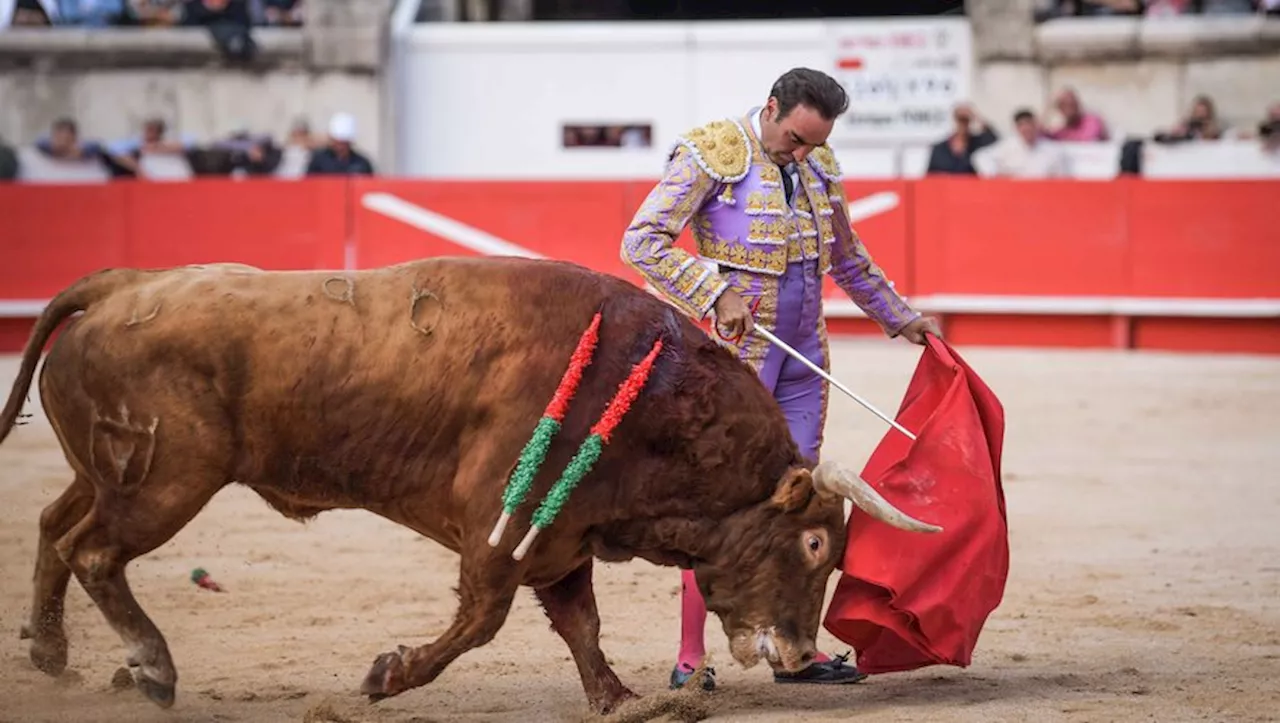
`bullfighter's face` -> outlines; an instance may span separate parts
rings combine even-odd
[[[799,671],[811,663],[816,653],[816,640],[826,585],[844,549],[844,518],[842,497],[816,491],[810,471],[798,468],[786,473],[772,499],[730,520],[720,547],[722,555],[694,568],[707,608],[721,619],[734,658],[748,669],[764,658],[775,670]]]
[[[834,120],[825,120],[816,109],[804,104],[798,104],[791,108],[785,116],[780,113],[780,107],[776,98],[770,97],[761,115],[761,142],[767,154],[774,163],[783,166],[802,161],[815,147],[825,144],[834,127]]]

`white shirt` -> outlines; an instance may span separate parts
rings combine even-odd
[[[1008,177],[1025,179],[1063,177],[1070,176],[1069,160],[1061,145],[1053,141],[1040,139],[1031,147],[1021,136],[1014,134],[972,153],[971,161],[978,174],[984,177]]]
[[[792,181],[792,186],[793,190],[790,198],[788,198],[788,204],[794,206],[796,195],[795,191],[799,189],[800,185],[799,173],[794,162],[787,165],[785,169]],[[753,130],[758,139],[761,134],[760,118],[764,107],[758,107],[750,118]]]

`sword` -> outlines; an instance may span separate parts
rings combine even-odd
[[[916,435],[904,428],[893,419],[853,392],[773,334],[759,325],[754,325],[753,330],[791,356],[801,362],[832,385],[839,389],[867,409],[875,414],[901,432],[913,441],[917,439]]]

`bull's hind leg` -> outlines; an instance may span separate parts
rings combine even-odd
[[[513,567],[496,558],[501,554],[491,549],[478,535],[462,550],[459,591],[460,606],[449,629],[435,641],[417,648],[399,647],[398,652],[378,655],[361,688],[362,692],[375,701],[430,683],[441,674],[448,665],[465,652],[484,645],[491,641],[504,624],[513,603],[518,584]]]
[[[173,705],[177,675],[168,646],[162,634],[135,599],[126,579],[125,568],[130,561],[163,545],[182,529],[224,484],[215,452],[230,442],[208,426],[175,417],[163,442],[164,454],[157,453],[156,422],[135,423],[122,408],[120,420],[98,417],[90,436],[92,448],[83,456],[97,492],[92,508],[54,547],[128,649],[127,661],[139,690],[155,703],[166,708]]]
[[[78,474],[72,484],[52,503],[43,510],[40,519],[40,531],[34,577],[34,594],[30,621],[22,626],[21,638],[31,640],[30,657],[36,668],[55,677],[64,671],[67,663],[68,646],[64,625],[64,603],[71,572],[55,550],[55,543],[64,536],[89,512],[94,500],[94,490],[88,479]]]
[[[589,560],[556,584],[535,591],[553,627],[566,642],[577,666],[589,703],[599,713],[609,713],[627,699],[637,696],[624,686],[609,666],[599,645],[600,622],[592,585],[593,563]]]
[[[125,567],[130,561],[155,549],[166,542],[182,528],[216,492],[217,486],[193,485],[191,490],[176,485],[166,490],[172,496],[146,495],[127,500],[101,496],[90,513],[58,544],[58,551],[107,621],[128,647],[127,663],[138,687],[148,698],[162,707],[170,707],[174,702],[177,674],[165,638],[135,599],[126,578]]]

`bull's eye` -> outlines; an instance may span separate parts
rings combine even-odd
[[[825,547],[829,541],[828,534],[822,529],[811,529],[803,532],[800,538],[802,546],[802,553],[805,557],[807,564],[815,567],[828,561],[828,554]]]

